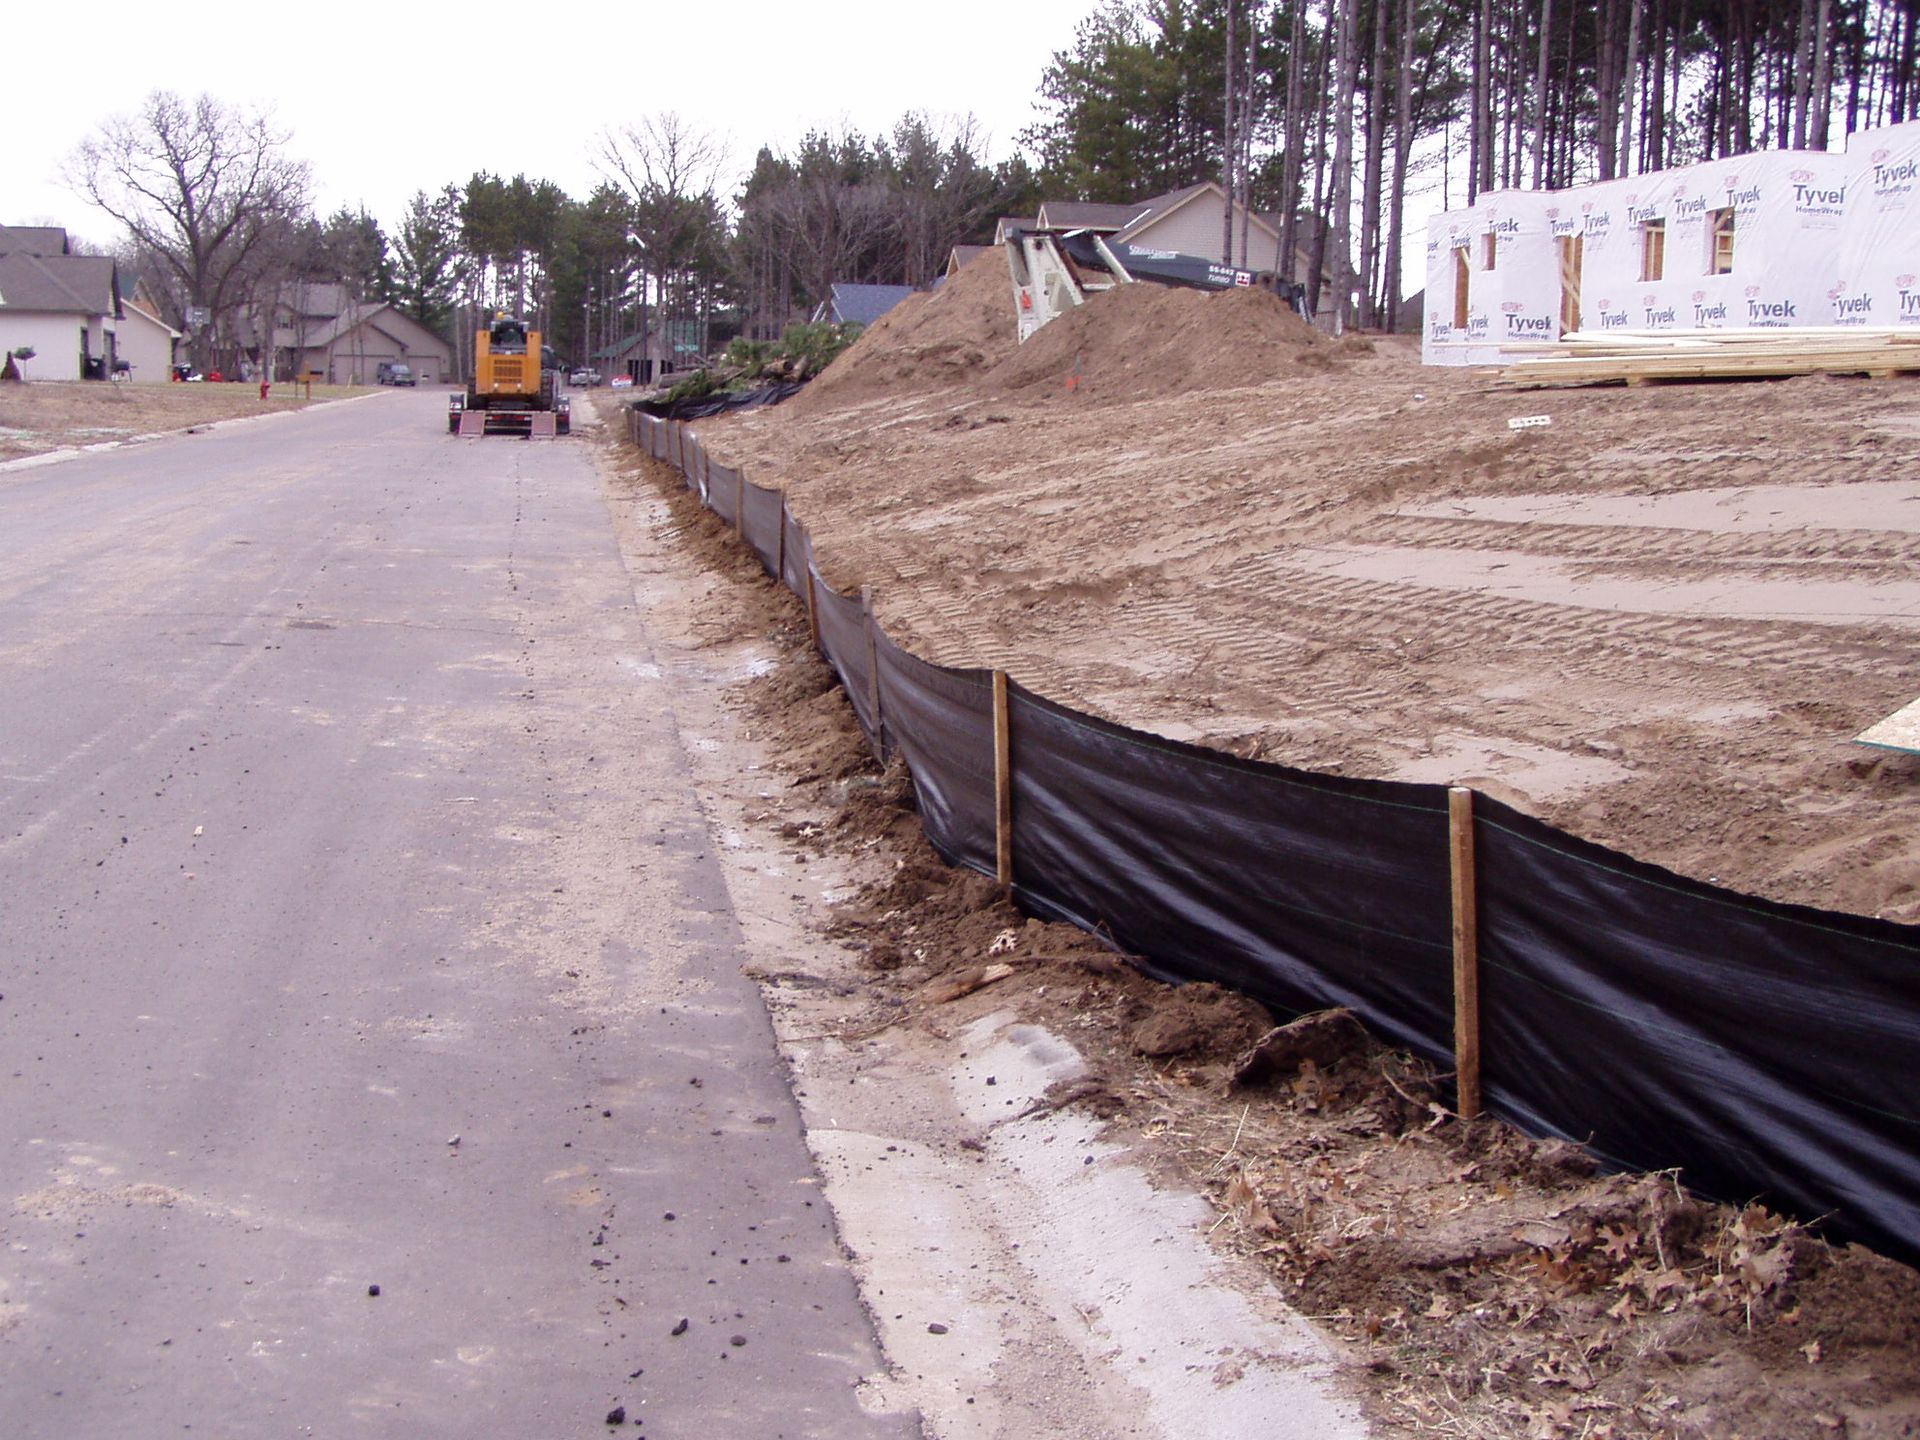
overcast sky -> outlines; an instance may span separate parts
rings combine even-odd
[[[981,123],[994,161],[1013,153],[1017,134],[1035,119],[1034,91],[1053,52],[1066,47],[1096,0],[973,0],[953,6],[863,0],[642,4],[631,7],[531,6],[453,0],[209,6],[106,0],[76,11],[34,2],[13,7],[0,160],[0,224],[55,223],[101,245],[117,239],[117,226],[61,183],[63,161],[109,114],[134,112],[151,89],[210,95],[243,108],[268,105],[291,136],[288,152],[310,163],[317,212],[364,205],[391,233],[415,191],[463,183],[477,170],[548,179],[580,199],[596,184],[595,139],[607,129],[668,110],[729,143],[741,175],[762,143],[791,149],[809,128],[850,126],[874,135],[911,109],[941,121],[971,113]],[[542,17],[532,27],[507,18],[528,12]]]

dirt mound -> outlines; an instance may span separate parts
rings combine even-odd
[[[1254,1039],[1272,1029],[1272,1016],[1252,998],[1208,983],[1197,983],[1175,988],[1166,986],[1152,992],[1146,1014],[1133,1025],[1130,1038],[1135,1052],[1148,1057],[1227,1058],[1245,1049]]]
[[[935,291],[910,296],[867,329],[860,338],[789,405],[796,414],[812,415],[897,392],[931,389],[964,382],[996,365],[1016,344],[1010,282],[1004,251],[994,249],[970,262]]]
[[[1313,329],[1272,292],[1255,289],[1203,292],[1142,282],[1095,294],[1018,346],[1005,253],[997,249],[978,257],[937,291],[910,297],[887,314],[787,407],[802,418],[820,415],[888,395],[976,385],[983,394],[1030,400],[1073,390],[1083,400],[1135,401],[1206,389],[1221,390],[1261,384],[1298,373],[1299,368],[1328,369],[1371,347],[1334,342]]]
[[[1013,397],[1055,394],[1065,387],[1087,398],[1129,402],[1178,394],[1202,388],[1221,390],[1266,383],[1293,375],[1301,364],[1326,366],[1344,353],[1269,291],[1251,289],[1205,292],[1141,282],[1091,296],[1085,304],[1054,319],[989,374],[985,383],[996,393]]]

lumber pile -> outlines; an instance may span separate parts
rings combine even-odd
[[[1920,332],[1841,326],[1671,332],[1639,331],[1572,331],[1552,346],[1510,346],[1506,352],[1520,356],[1498,374],[1502,384],[1518,387],[1624,382],[1630,385],[1676,380],[1761,378],[1816,374],[1865,374],[1877,377],[1920,371]]]
[[[1855,743],[1871,746],[1920,754],[1920,699],[1916,699],[1898,711],[1873,725],[1855,737]]]

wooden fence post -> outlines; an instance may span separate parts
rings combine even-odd
[[[736,489],[736,537],[744,542],[745,514],[745,496],[746,486],[744,465],[736,471],[737,482]]]
[[[814,575],[812,565],[808,563],[803,566],[806,581],[805,595],[809,624],[810,637],[816,652],[824,654],[821,637]]]
[[[1449,830],[1451,855],[1453,968],[1455,1004],[1455,1054],[1458,1114],[1467,1121],[1477,1118],[1481,1111],[1480,1038],[1478,979],[1476,873],[1471,790],[1457,785],[1449,790]]]
[[[995,773],[997,881],[1004,890],[1011,890],[1013,883],[1011,760],[1008,697],[1008,678],[1004,671],[995,669],[992,678],[993,726]]]
[[[778,586],[785,587],[785,537],[788,521],[788,514],[784,490],[781,494],[781,501],[776,542],[776,560],[774,570],[774,577]]]

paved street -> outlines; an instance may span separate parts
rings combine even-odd
[[[0,1435],[11,1436],[595,1436],[616,1405],[651,1439],[917,1434],[910,1420],[866,1416],[854,1387],[879,1364],[870,1326],[845,1269],[757,992],[740,974],[740,941],[661,671],[615,544],[584,441],[452,440],[438,391],[389,395],[0,474]]]

